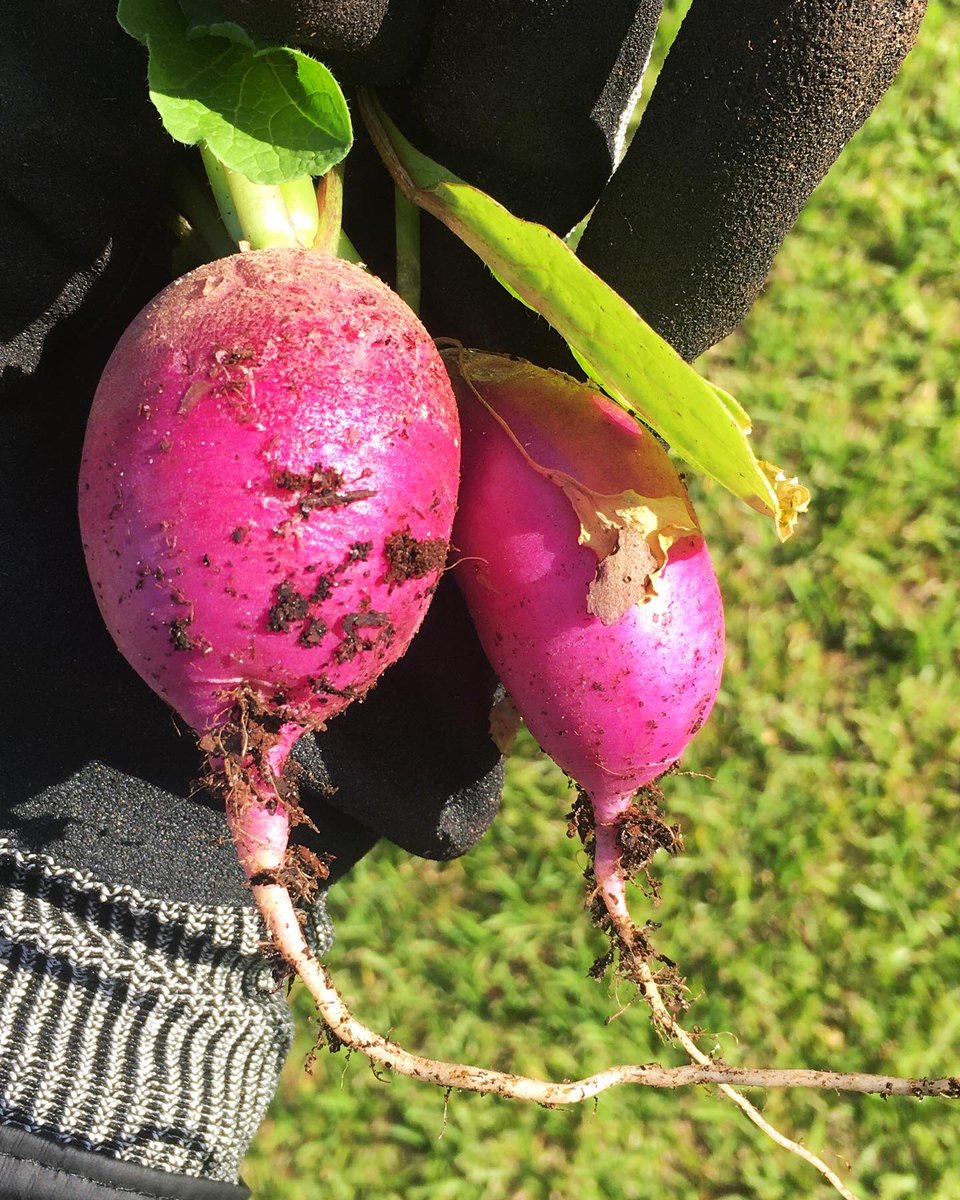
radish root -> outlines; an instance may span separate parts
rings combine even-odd
[[[714,1066],[714,1060],[700,1049],[694,1038],[677,1020],[668,1007],[649,961],[655,953],[647,937],[634,923],[629,914],[626,897],[627,872],[622,866],[624,858],[619,847],[620,834],[627,826],[597,826],[594,832],[594,868],[596,901],[602,906],[605,919],[598,922],[606,926],[618,960],[617,972],[637,984],[652,1014],[654,1025],[663,1036],[677,1041],[694,1064],[704,1067]],[[754,1105],[728,1081],[718,1084],[720,1092],[733,1102],[757,1127],[777,1144],[815,1168],[845,1200],[858,1200],[836,1173],[821,1159],[801,1144],[783,1134],[768,1122]],[[651,787],[641,793],[648,807],[652,800],[655,813],[655,789]],[[672,986],[679,992],[681,984],[671,963],[668,969]],[[651,856],[646,856],[637,866],[645,872]],[[647,812],[647,820],[655,824],[660,815]]]
[[[228,766],[227,809],[252,892],[276,952],[305,985],[317,1006],[328,1048],[362,1052],[375,1066],[440,1087],[496,1095],[550,1107],[583,1102],[614,1086],[630,1083],[668,1089],[694,1085],[715,1085],[768,1137],[818,1170],[845,1200],[858,1200],[834,1171],[812,1152],[775,1129],[737,1087],[829,1089],[862,1093],[960,1098],[960,1078],[916,1079],[801,1069],[749,1069],[724,1067],[702,1051],[671,1011],[660,986],[671,986],[681,1005],[682,982],[669,961],[664,972],[655,973],[649,962],[657,956],[645,932],[634,924],[626,907],[626,878],[647,867],[657,848],[679,849],[679,833],[660,820],[653,787],[639,796],[640,827],[647,835],[637,838],[638,821],[593,829],[589,803],[583,796],[571,817],[571,832],[579,833],[596,863],[587,873],[592,885],[592,915],[611,937],[611,951],[593,967],[595,976],[617,959],[617,972],[637,984],[662,1035],[677,1041],[691,1060],[690,1065],[670,1068],[654,1063],[617,1065],[578,1080],[553,1082],[461,1063],[428,1058],[411,1052],[364,1025],[351,1013],[324,966],[307,944],[296,901],[311,902],[311,891],[301,886],[303,869],[289,849],[283,866],[277,864],[275,835],[259,839],[262,855],[253,851],[248,823],[262,821],[265,808],[284,829],[302,813],[283,794],[283,764],[277,761],[258,778],[259,804],[237,804],[237,791],[245,792],[250,780],[249,768],[238,773]],[[633,829],[632,846],[624,853],[624,845]],[[268,800],[269,785],[281,785]]]
[[[289,893],[280,885],[253,885],[252,892],[278,952],[304,983],[316,1003],[320,1017],[342,1046],[363,1053],[379,1066],[390,1068],[405,1076],[447,1088],[501,1095],[550,1107],[585,1101],[612,1087],[632,1083],[668,1089],[697,1085],[728,1084],[767,1088],[805,1088],[894,1096],[960,1098],[960,1077],[928,1078],[901,1078],[878,1075],[797,1069],[731,1068],[714,1064],[669,1068],[654,1064],[619,1064],[576,1081],[548,1082],[520,1075],[423,1057],[374,1032],[353,1016],[334,985],[329,972],[307,946]]]

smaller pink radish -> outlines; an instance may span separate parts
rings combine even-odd
[[[445,356],[460,406],[463,440],[460,504],[453,535],[459,579],[485,651],[536,741],[588,795],[594,810],[596,838],[595,879],[609,910],[627,920],[617,832],[636,794],[675,764],[713,706],[720,681],[724,648],[723,605],[708,551],[682,482],[656,438],[607,398],[564,375],[497,355],[450,351]]]
[[[210,764],[209,779],[225,794],[243,864],[250,875],[282,865],[295,790],[283,777],[290,749],[304,731],[316,729],[373,686],[379,674],[404,652],[426,611],[445,558],[456,498],[460,438],[455,403],[440,357],[424,327],[395,293],[354,265],[308,250],[276,249],[238,255],[207,264],[171,284],[131,323],[106,366],[90,415],[81,468],[79,514],[88,568],[105,622],[130,665],[200,734]]]

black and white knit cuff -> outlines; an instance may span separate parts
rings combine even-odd
[[[264,931],[253,908],[204,908],[145,898],[131,888],[106,886],[86,874],[59,866],[46,856],[24,853],[0,838],[0,1122],[53,1140],[149,1168],[235,1183],[242,1158],[272,1098],[292,1037],[292,1022],[285,998],[260,950]],[[313,919],[321,950],[333,940],[329,922],[321,909]]]

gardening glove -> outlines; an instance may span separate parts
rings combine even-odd
[[[574,0],[504,0],[480,6],[472,0],[448,0],[435,6],[422,65],[409,81],[381,92],[385,107],[411,142],[518,213],[565,234],[594,207],[577,253],[686,358],[693,359],[739,325],[762,288],[780,244],[818,183],[888,88],[917,35],[927,0],[750,0],[734,6],[721,0],[693,0],[636,133],[619,168],[630,99],[638,88],[660,3]],[[509,299],[476,256],[437,221],[422,222],[423,317],[431,331],[488,350],[503,350],[580,374],[559,338],[539,319]],[[348,231],[358,194],[371,207],[380,169],[363,139],[348,159]],[[323,18],[336,5],[269,0],[257,5],[264,28],[300,6],[304,43],[324,35]],[[380,2],[349,6],[370,12],[366,43],[359,37],[351,51],[360,60],[390,28],[389,15],[405,4]],[[357,239],[379,272],[390,275],[389,246],[363,236],[364,222],[356,218]],[[620,56],[598,46],[598,29],[618,29],[623,39]],[[384,219],[369,228],[384,230],[390,194],[380,179]],[[221,0],[223,8],[241,8],[241,0]]]
[[[722,0],[693,0],[626,157],[599,202],[578,248],[583,261],[621,293],[685,358],[692,359],[737,327],[758,295],[781,242],[820,180],[889,86],[916,37],[926,0],[747,0],[733,5]]]

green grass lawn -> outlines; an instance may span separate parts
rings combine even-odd
[[[960,364],[960,44],[947,36],[960,5],[932,4],[917,47],[890,93],[822,185],[782,250],[765,293],[741,329],[702,360],[703,371],[740,398],[754,417],[759,451],[799,472],[815,491],[814,508],[793,541],[781,548],[768,525],[707,482],[692,485],[726,596],[729,660],[718,707],[684,762],[688,774],[667,780],[667,806],[684,827],[686,855],[662,864],[661,948],[679,961],[690,985],[691,1013],[730,1064],[824,1067],[926,1075],[960,1073],[960,842],[957,819],[960,806],[960,426],[956,377]],[[602,942],[582,911],[582,851],[566,837],[567,783],[525,742],[511,762],[502,816],[474,854],[450,865],[425,864],[382,844],[330,897],[339,936],[329,966],[360,1018],[409,1047],[438,1056],[563,1078],[621,1061],[684,1062],[678,1049],[660,1044],[630,990],[586,977]],[[244,1171],[257,1199],[554,1200],[783,1200],[836,1195],[812,1169],[773,1146],[724,1101],[702,1089],[670,1093],[620,1087],[590,1106],[551,1111],[486,1097],[452,1095],[400,1078],[377,1078],[361,1058],[319,1054],[310,1075],[303,1068],[313,1036],[310,1005],[298,995],[299,1043]],[[754,1092],[768,1118],[827,1159],[862,1198],[960,1197],[960,1107],[945,1101]]]

